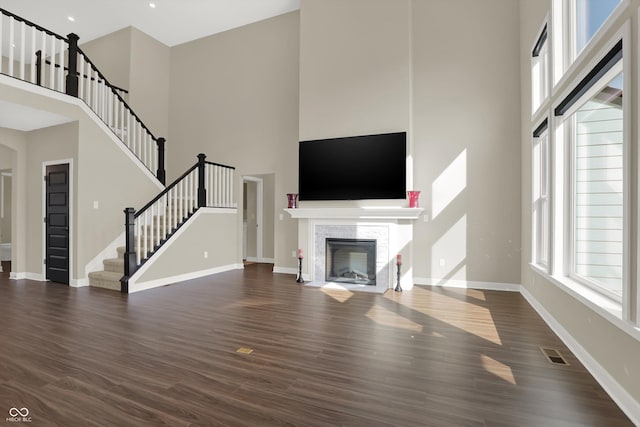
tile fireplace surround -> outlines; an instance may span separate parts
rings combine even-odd
[[[413,259],[412,254],[413,223],[424,212],[421,208],[370,207],[338,208],[321,207],[313,208],[304,207],[284,210],[293,218],[298,220],[298,247],[304,251],[305,257],[303,261],[303,278],[312,286],[325,286],[350,290],[382,293],[388,289],[395,287],[397,279],[396,254],[402,254],[401,285],[404,290],[409,290],[413,287],[412,272]],[[355,239],[376,239],[376,286],[339,283],[329,283],[325,281],[326,238]]]

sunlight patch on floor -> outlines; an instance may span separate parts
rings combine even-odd
[[[513,385],[517,385],[515,379],[513,375],[512,369],[508,366],[486,355],[482,354],[481,356],[481,360],[483,368],[488,372],[494,375]]]
[[[329,296],[338,302],[343,303],[353,296],[354,294],[353,292],[346,290],[326,288],[321,288],[321,292]]]
[[[383,307],[377,304],[376,304],[366,313],[366,317],[375,322],[381,325],[405,329],[411,331],[418,332],[422,332],[423,326],[417,323]]]
[[[474,304],[470,301],[464,301],[466,290],[452,289],[443,289],[436,291],[416,285],[410,292],[416,298],[393,298],[396,303],[404,305],[425,315],[474,335],[498,345],[502,345],[499,334],[495,326],[491,313],[487,308]],[[438,327],[434,325],[433,329],[437,331]],[[446,330],[441,331],[446,337]]]

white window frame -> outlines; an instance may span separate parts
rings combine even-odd
[[[596,46],[614,27],[615,23],[623,14],[629,5],[631,0],[622,0],[580,52],[576,52],[575,32],[576,24],[576,13],[575,0],[552,0],[551,11],[552,45],[553,71],[553,86],[563,86],[574,70],[581,69],[587,66],[583,63],[586,57],[591,57]]]
[[[532,187],[532,241],[532,262],[548,272],[551,258],[551,243],[552,239],[551,228],[552,221],[551,200],[551,149],[549,125],[549,121],[547,117],[540,124],[541,127],[546,120],[546,128],[542,131],[538,132],[539,126],[534,131],[532,139]],[[539,201],[543,199],[547,202],[541,207]],[[546,218],[546,227],[543,226],[545,216]],[[543,255],[546,251],[546,257]]]
[[[576,273],[575,232],[575,205],[576,167],[574,163],[575,153],[576,112],[595,95],[602,90],[607,82],[623,72],[623,82],[625,77],[623,70],[624,57],[603,76],[599,79],[597,83],[576,102],[575,107],[564,122],[567,134],[568,166],[564,177],[569,183],[568,199],[570,202],[567,208],[567,228],[569,235],[566,257],[568,261],[567,273],[570,278],[591,288],[595,291],[621,304],[624,297],[624,282],[628,280],[628,273],[626,276],[624,267],[625,263],[624,259],[629,257],[628,250],[623,241],[623,295],[619,295],[604,288],[588,278]],[[625,142],[628,138],[628,124],[629,116],[623,95],[623,147],[629,147]],[[629,232],[628,223],[628,198],[623,196],[623,240]],[[623,164],[623,188],[628,187],[629,180],[625,178],[629,171],[628,165]],[[629,148],[623,148],[623,162],[628,164],[628,160],[625,155]],[[627,88],[623,85],[623,92]]]
[[[619,41],[623,41],[623,59],[605,75],[598,79],[598,83],[581,96],[562,116],[553,116],[551,122],[553,131],[551,152],[552,174],[551,192],[552,210],[551,264],[550,269],[552,282],[566,288],[580,300],[597,309],[633,335],[638,337],[638,328],[627,328],[631,320],[630,305],[631,300],[630,283],[630,184],[631,105],[630,96],[623,96],[623,273],[622,298],[613,298],[599,286],[593,287],[578,276],[572,274],[573,259],[572,218],[573,194],[572,190],[573,158],[571,151],[572,137],[568,119],[603,87],[599,82],[608,81],[608,75],[614,77],[621,72],[623,73],[623,89],[627,94],[632,91],[632,77],[630,72],[631,50],[631,25],[628,19],[596,55],[592,56],[588,65],[582,68],[581,72],[556,100],[562,102],[578,84]],[[554,200],[564,200],[560,203],[553,203]]]
[[[550,71],[551,57],[551,43],[549,35],[550,34],[549,19],[547,15],[537,34],[538,34],[531,48],[532,55],[531,58],[531,81],[532,85],[531,96],[531,108],[533,117],[545,107],[550,97],[551,79]],[[535,66],[539,66],[540,79],[534,79]],[[544,35],[545,38],[540,47],[537,46]],[[536,100],[537,95],[541,98]],[[538,85],[542,88],[537,87],[534,85]]]

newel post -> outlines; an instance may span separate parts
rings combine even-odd
[[[67,35],[69,47],[68,50],[68,72],[66,78],[66,94],[76,97],[78,97],[78,89],[79,81],[77,68],[78,46],[79,37],[73,33]]]
[[[166,182],[165,159],[165,143],[166,139],[161,137],[156,140],[158,152],[158,167],[156,176],[160,182],[164,185]]]
[[[135,208],[127,208],[124,210],[125,216],[125,242],[124,265],[124,275],[121,280],[121,293],[128,293],[129,278],[134,274],[137,269],[137,259],[135,249]]]
[[[198,207],[206,207],[206,199],[205,176],[205,161],[206,155],[201,153],[197,156],[198,158]]]

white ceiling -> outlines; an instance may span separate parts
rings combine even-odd
[[[29,131],[71,122],[73,120],[63,116],[48,112],[17,104],[10,103],[0,100],[0,128],[7,128],[22,131]]]
[[[133,26],[169,46],[176,45],[299,9],[300,0],[100,0],[0,0],[0,7],[63,36],[73,32],[80,36],[80,44],[129,26]],[[148,5],[152,2],[157,5],[154,9]],[[75,21],[71,22],[69,16],[73,17]]]
[[[299,9],[300,0],[101,0],[0,0],[0,7],[47,29],[63,36],[73,32],[79,36],[81,44],[129,26],[137,28],[168,46],[173,46]],[[68,118],[23,106],[0,101],[0,127],[10,128],[23,131],[28,131],[69,122]],[[148,6],[152,2],[156,4],[155,9]],[[74,22],[70,21],[67,17],[74,17]]]

